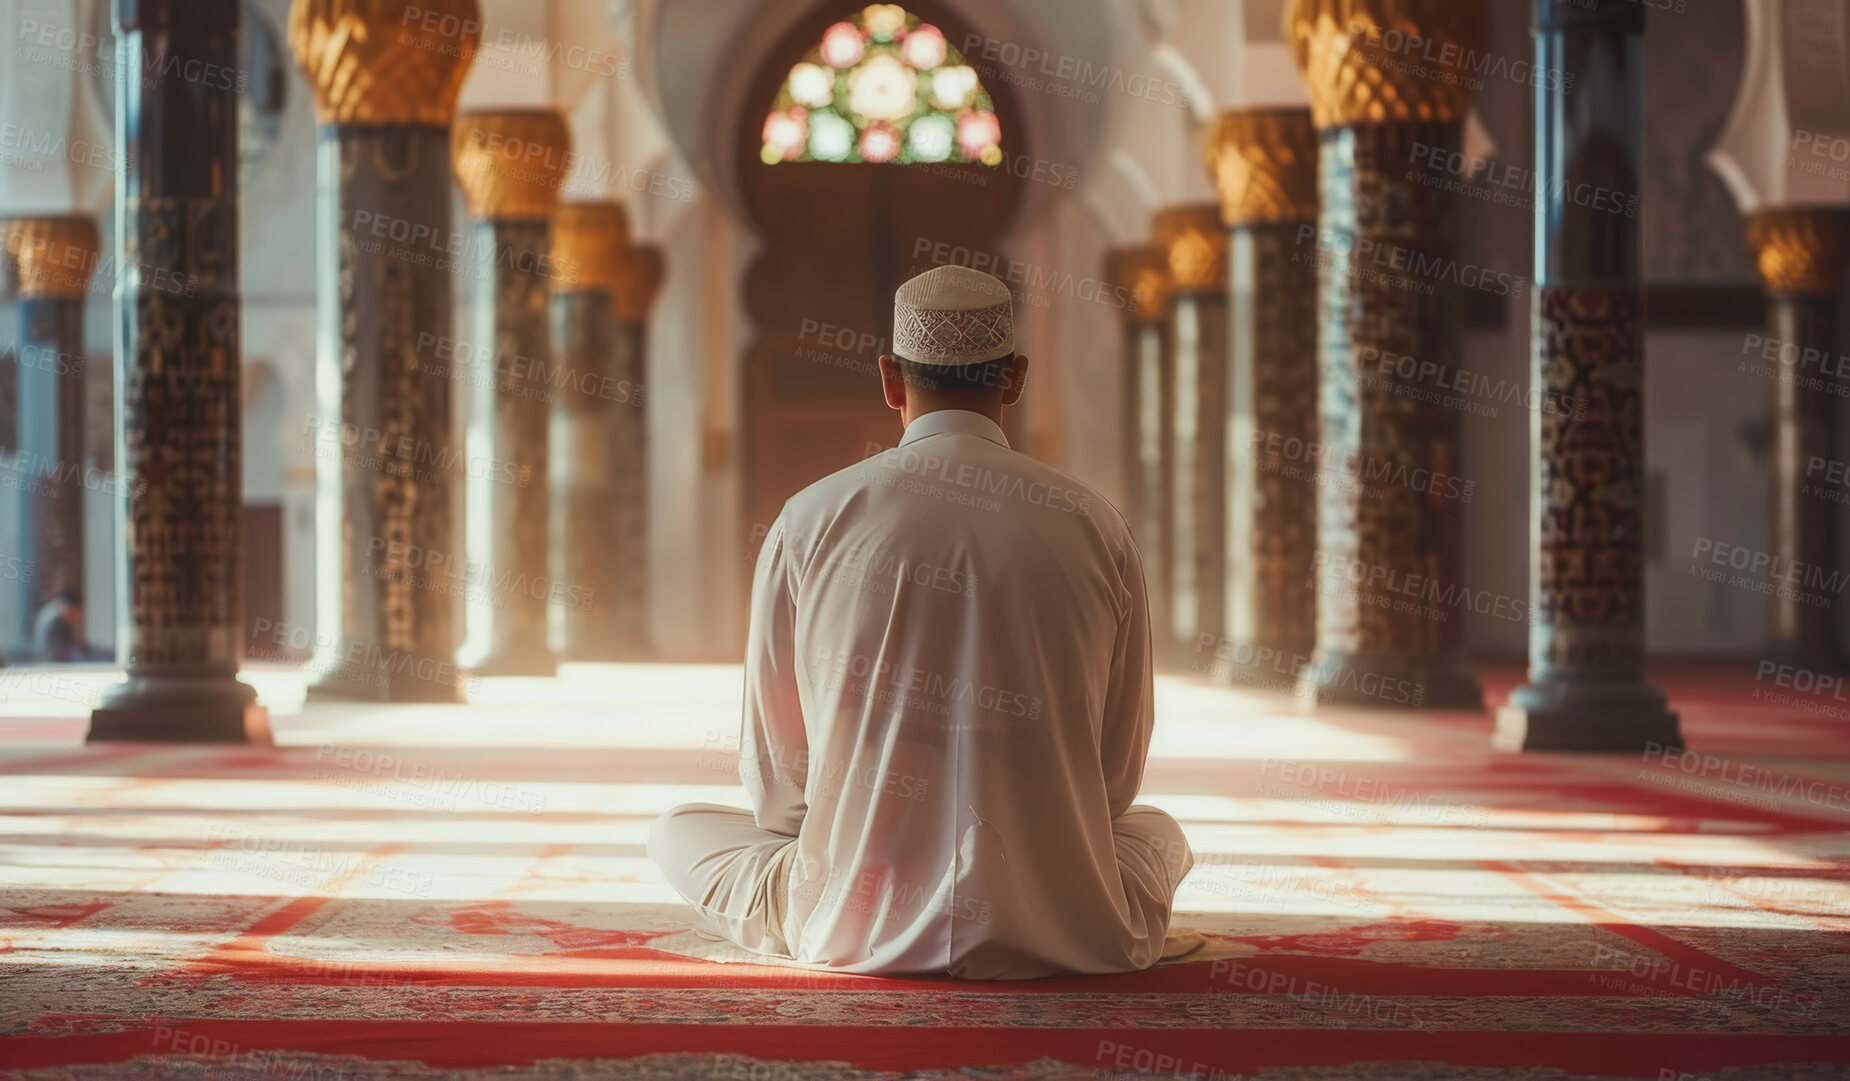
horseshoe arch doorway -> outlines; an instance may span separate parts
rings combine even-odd
[[[785,500],[811,482],[898,442],[900,421],[881,399],[876,358],[890,349],[892,295],[904,280],[935,265],[956,262],[992,269],[1007,260],[1005,242],[1023,203],[1025,185],[1008,163],[1028,159],[1032,133],[1024,129],[1012,87],[993,79],[980,80],[1000,129],[1000,164],[767,160],[767,119],[787,97],[792,68],[812,57],[832,27],[864,11],[851,0],[825,0],[790,27],[754,73],[737,122],[736,166],[745,216],[762,243],[741,280],[748,326],[740,373],[744,524],[754,549]],[[903,10],[942,32],[954,55],[970,27],[934,0],[913,0]]]

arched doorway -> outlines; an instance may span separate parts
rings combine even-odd
[[[759,68],[743,101],[735,154],[745,212],[763,245],[743,277],[744,307],[751,325],[741,364],[744,513],[754,547],[787,498],[813,481],[898,441],[899,420],[880,400],[876,358],[889,349],[892,294],[906,278],[938,264],[997,262],[1022,201],[1024,183],[1009,169],[976,164],[884,164],[765,160],[765,121],[794,66],[805,59],[832,25],[861,10],[852,0],[827,0],[790,28]],[[1011,157],[1028,154],[1032,134],[1024,129],[1009,85],[985,85],[1001,129],[1003,153]],[[952,13],[930,0],[905,6],[953,42],[964,40],[964,26]]]

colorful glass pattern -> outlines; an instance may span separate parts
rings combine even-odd
[[[977,75],[940,29],[895,4],[872,4],[827,28],[820,43],[788,74],[764,123],[762,158],[768,165],[788,161],[844,163],[980,163],[992,166],[1001,163],[1001,128],[992,104]]]

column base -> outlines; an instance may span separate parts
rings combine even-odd
[[[1501,751],[1632,752],[1683,748],[1677,714],[1668,709],[1665,696],[1641,680],[1570,677],[1528,682],[1513,691],[1508,702],[1498,710],[1492,744]]]
[[[130,674],[124,682],[105,689],[100,705],[94,709],[86,742],[119,741],[152,742],[207,742],[272,744],[267,709],[257,703],[255,690],[231,676],[150,676]]]
[[[1320,651],[1300,682],[1299,693],[1319,706],[1378,709],[1483,711],[1484,705],[1482,690],[1473,671],[1462,657],[1448,654],[1414,654],[1392,653],[1352,654]]]
[[[306,689],[306,701],[442,704],[460,704],[467,700],[462,690],[463,673],[447,662],[440,662],[432,658],[421,658],[402,671],[393,672],[361,665],[341,663],[329,668]],[[447,680],[419,677],[418,671],[441,671],[447,668],[454,678]]]
[[[559,659],[549,648],[497,652],[483,659],[470,669],[475,675],[483,677],[552,677],[557,675]]]

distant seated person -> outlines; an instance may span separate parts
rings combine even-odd
[[[1003,282],[965,267],[944,266],[910,280],[897,292],[892,353],[878,358],[885,400],[906,425],[898,446],[818,481],[789,500],[766,534],[756,568],[748,636],[740,772],[752,809],[686,804],[656,820],[648,848],[670,883],[697,911],[697,928],[767,957],[852,973],[1003,979],[1141,970],[1163,957],[1174,894],[1193,858],[1179,825],[1163,811],[1136,804],[1153,724],[1151,633],[1140,554],[1120,513],[1079,481],[1011,449],[999,420],[1022,396],[1029,361],[1015,353],[1011,298]]]
[[[57,594],[41,608],[35,619],[33,637],[36,654],[41,661],[56,663],[91,662],[112,660],[110,656],[90,647],[84,639],[83,602],[81,593],[75,590],[66,590]]]

